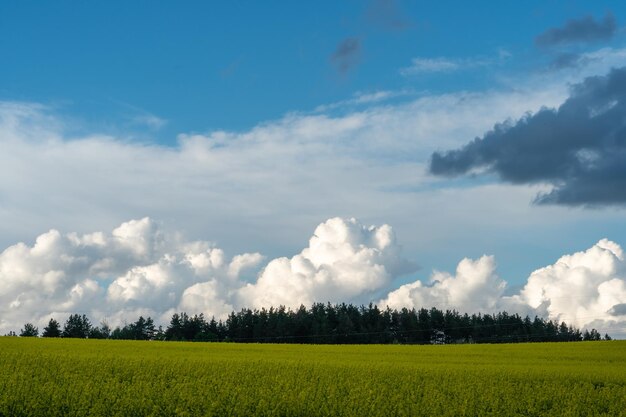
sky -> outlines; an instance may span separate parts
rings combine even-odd
[[[626,243],[626,7],[616,2],[557,1],[545,2],[412,2],[396,0],[346,1],[338,2],[105,2],[0,2],[0,334],[19,329],[27,320],[41,327],[53,316],[62,321],[71,313],[84,313],[114,325],[148,314],[165,325],[173,312],[182,310],[222,318],[232,310],[325,302],[375,303],[396,308],[454,308],[465,313],[506,311],[537,315],[626,338],[626,265],[622,249]]]

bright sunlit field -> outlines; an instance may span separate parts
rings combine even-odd
[[[50,339],[1,337],[0,344],[0,416],[119,415],[152,416],[239,415],[348,415],[352,416],[435,415],[612,415],[624,415],[626,408],[626,341],[495,345],[417,346],[347,346],[229,344]]]

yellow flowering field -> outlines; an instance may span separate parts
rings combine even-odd
[[[555,415],[626,415],[626,341],[484,345],[411,346],[405,345],[304,345],[161,342],[0,337],[0,416],[244,416],[249,415],[276,416],[362,416],[509,415],[532,416]]]

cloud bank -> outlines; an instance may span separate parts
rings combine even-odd
[[[434,272],[427,283],[417,280],[393,290],[399,278],[415,272],[416,266],[404,259],[393,229],[389,225],[367,226],[354,219],[331,218],[317,226],[306,248],[294,256],[273,259],[264,264],[265,258],[260,253],[246,253],[228,257],[222,249],[207,241],[188,241],[179,234],[165,234],[153,220],[144,218],[126,222],[108,233],[66,234],[53,230],[40,235],[32,245],[19,243],[5,249],[0,255],[0,333],[15,330],[28,320],[41,327],[53,316],[62,321],[71,313],[87,313],[95,322],[104,319],[114,326],[141,314],[149,315],[166,324],[172,313],[180,310],[223,318],[232,311],[245,307],[257,308],[283,305],[294,308],[316,302],[341,302],[366,303],[376,299],[381,307],[404,308],[452,308],[468,313],[506,311],[546,317],[584,327],[593,327],[626,337],[626,262],[620,245],[605,239],[585,251],[563,256],[553,264],[534,271],[519,294],[505,296],[506,282],[498,276],[494,256],[484,256],[475,260],[463,258],[454,273]]]
[[[434,272],[427,284],[419,280],[399,287],[377,303],[395,308],[409,307],[436,306],[443,309],[456,309],[463,312],[495,312],[504,310],[530,316],[536,315],[581,327],[595,328],[626,338],[626,311],[624,301],[626,297],[626,265],[622,248],[612,241],[603,238],[589,249],[559,258],[555,263],[532,272],[520,292],[514,295],[505,295],[506,282],[498,276],[494,256],[484,256],[476,260],[466,258],[460,262],[454,275],[444,272]]]
[[[0,102],[0,223],[0,248],[53,228],[87,233],[93,230],[111,230],[125,220],[147,216],[160,220],[167,229],[184,231],[192,239],[214,238],[230,253],[262,251],[273,258],[294,251],[304,237],[323,219],[334,216],[357,217],[373,223],[389,222],[397,226],[405,245],[440,251],[427,236],[435,235],[449,242],[451,232],[459,243],[455,221],[461,225],[469,221],[453,208],[458,197],[430,187],[435,182],[423,169],[428,156],[440,146],[458,146],[467,137],[479,134],[491,126],[492,120],[517,115],[546,103],[555,105],[563,101],[561,87],[528,91],[415,95],[399,103],[375,102],[382,97],[392,97],[392,92],[371,96],[358,96],[355,100],[369,104],[354,108],[310,114],[294,113],[240,132],[220,130],[179,135],[177,144],[170,147],[134,141],[132,137],[85,133],[90,131],[63,117],[62,110],[39,104]],[[514,187],[506,188],[509,197],[493,209],[485,228],[493,227],[493,220],[521,207],[509,202],[526,200],[528,192]],[[466,194],[466,201],[477,203],[496,190],[491,188]],[[438,227],[442,219],[449,228]],[[438,202],[436,211],[430,204]]]
[[[458,176],[482,170],[495,173],[503,180],[515,184],[550,184],[553,188],[548,192],[538,195],[534,202],[541,204],[596,205],[626,204],[626,68],[612,69],[608,75],[590,77],[572,87],[570,97],[557,109],[545,108],[534,114],[530,114],[515,123],[507,122],[497,125],[490,131],[459,149],[445,152],[434,152],[430,164],[430,173],[443,176]]]
[[[241,308],[285,305],[293,307],[319,300],[335,302],[365,300],[402,274],[413,271],[415,266],[401,258],[393,230],[388,225],[367,227],[352,219],[331,218],[317,227],[308,247],[291,258],[279,258],[272,260],[259,272],[264,257],[258,253],[245,253],[228,258],[222,249],[207,241],[188,241],[175,234],[163,233],[152,219],[145,218],[126,222],[108,233],[99,232],[81,235],[74,233],[62,234],[54,229],[37,237],[33,246],[21,242],[4,250],[0,256],[0,332],[28,320],[42,325],[53,315],[68,314],[72,312],[86,313],[97,319],[105,318],[113,324],[137,314],[150,315],[164,321],[174,311],[182,310],[223,318],[233,310]]]

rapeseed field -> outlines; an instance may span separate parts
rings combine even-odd
[[[484,345],[411,346],[405,345],[288,345],[56,339],[0,337],[0,416],[7,416],[317,416],[499,416],[516,415],[525,416],[566,415],[571,416],[626,415],[626,341]]]

